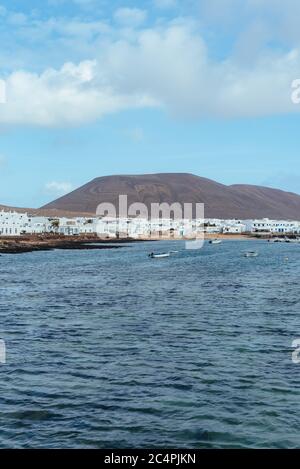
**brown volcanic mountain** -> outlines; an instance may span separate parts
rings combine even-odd
[[[82,212],[95,213],[98,205],[103,202],[109,202],[118,207],[118,200],[119,194],[126,194],[128,198],[128,204],[139,202],[145,203],[150,211],[150,204],[154,202],[181,203],[205,203],[205,218],[238,218],[245,219],[266,217],[276,219],[289,219],[300,220],[300,195],[270,188],[247,185],[239,185],[227,186],[208,179],[189,174],[149,174],[151,175],[117,176],[110,176],[97,178],[74,191],[46,205],[43,209],[53,209],[71,212]]]

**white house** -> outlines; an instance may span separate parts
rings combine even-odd
[[[21,235],[24,230],[24,226],[28,223],[28,215],[25,213],[11,212],[7,212],[3,210],[0,213],[0,236],[17,236]]]
[[[23,226],[22,233],[23,234],[40,234],[47,233],[51,232],[53,228],[52,227],[51,221],[49,218],[45,217],[33,216],[29,215],[26,221]]]
[[[252,220],[220,219],[175,220],[171,219],[153,219],[149,220],[145,218],[124,218],[120,219],[114,218],[92,218],[76,217],[72,218],[62,217],[56,219],[52,219],[47,217],[33,216],[26,213],[6,212],[2,210],[0,213],[0,236],[19,236],[23,234],[39,234],[55,232],[64,235],[97,234],[101,237],[126,237],[137,238],[154,236],[171,237],[192,237],[204,231],[207,233],[220,233],[241,234],[246,232],[283,234],[300,233],[300,222],[296,221],[261,219]]]
[[[247,231],[247,227],[246,223],[245,223],[240,220],[225,220],[223,226],[222,225],[222,230],[224,234],[241,234],[246,232]]]
[[[224,223],[222,220],[218,219],[205,219],[204,222],[204,228],[206,233],[211,234],[217,234],[222,232]]]
[[[251,232],[265,232],[276,233],[280,234],[281,233],[285,234],[292,233],[299,233],[300,229],[300,222],[298,221],[271,220],[266,218],[259,220],[252,220],[252,227]]]

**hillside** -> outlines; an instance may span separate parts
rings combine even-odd
[[[127,194],[129,203],[142,202],[150,209],[151,203],[155,202],[171,204],[175,202],[184,203],[205,203],[205,218],[260,218],[265,217],[277,219],[291,219],[300,220],[300,195],[266,187],[246,185],[235,185],[229,186],[201,177],[190,174],[170,174],[128,175],[99,177],[70,193],[42,207],[43,210],[58,210],[70,213],[95,213],[98,205],[104,202],[113,203],[117,208],[119,194]]]

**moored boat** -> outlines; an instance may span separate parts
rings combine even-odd
[[[160,253],[154,254],[156,253],[151,253],[150,255],[149,253],[149,258],[154,259],[159,259],[171,257],[169,256],[172,254],[168,253]]]
[[[249,251],[244,253],[244,257],[250,258],[251,257],[258,257],[259,253],[256,251]]]
[[[213,239],[208,242],[211,244],[217,244],[215,245],[220,244],[222,243],[222,240],[220,239]]]

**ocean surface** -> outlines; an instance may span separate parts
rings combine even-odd
[[[183,242],[140,243],[127,245],[121,250],[40,252],[18,255],[1,255],[0,260],[0,339],[6,340],[7,364],[0,366],[0,448],[244,448],[300,448],[300,366],[292,362],[292,341],[300,337],[300,245],[272,244],[262,241],[226,241],[221,245],[207,245],[199,251],[185,251]],[[165,251],[170,249],[181,251],[169,259],[151,260],[146,255],[152,251]],[[257,258],[244,259],[242,251],[257,249],[261,255]]]

